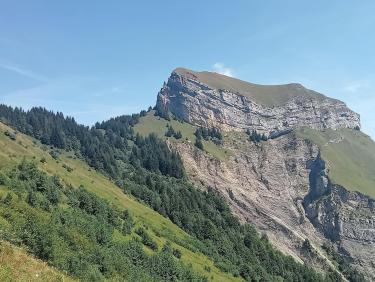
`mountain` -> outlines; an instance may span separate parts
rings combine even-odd
[[[138,114],[120,116],[88,127],[79,124],[72,118],[40,108],[26,110],[0,105],[0,240],[44,262],[73,279],[87,280],[160,281],[363,281],[374,279],[374,183],[375,143],[360,131],[360,117],[343,103],[296,84],[263,86],[208,72],[199,72],[178,68],[171,75],[158,94],[156,106]],[[0,266],[12,264],[8,255]]]
[[[47,232],[53,234],[57,227],[52,218],[65,211],[74,210],[66,199],[67,193],[61,190],[59,205],[64,207],[60,211],[51,205],[47,208],[38,204],[28,204],[28,196],[24,194],[19,184],[14,184],[7,176],[11,177],[19,170],[18,166],[24,161],[35,162],[39,171],[31,176],[37,178],[35,181],[40,183],[46,173],[59,179],[62,184],[77,189],[82,186],[88,192],[109,203],[117,209],[128,210],[134,223],[130,227],[131,231],[123,232],[118,226],[113,231],[113,243],[139,241],[141,237],[136,233],[139,227],[147,228],[147,233],[151,241],[156,243],[158,252],[145,245],[142,250],[148,254],[157,254],[168,241],[171,248],[180,250],[182,265],[190,265],[194,272],[201,276],[209,276],[209,280],[220,281],[239,281],[239,279],[218,269],[212,260],[199,250],[200,243],[169,220],[128,194],[99,172],[91,168],[83,161],[70,152],[44,145],[35,139],[14,130],[0,122],[0,238],[13,244],[0,242],[0,277],[2,281],[31,281],[38,278],[32,276],[37,274],[41,276],[42,281],[61,281],[63,275],[49,268],[45,261],[71,276],[63,278],[68,281],[78,278],[82,280],[101,280],[111,278],[110,274],[118,271],[115,266],[113,270],[107,265],[110,261],[106,256],[104,250],[95,249],[95,244],[91,243],[90,235],[81,230],[81,226],[70,223],[64,227],[67,231],[74,230],[63,235],[72,237],[45,238],[48,252],[52,255],[42,255],[38,247],[34,246],[25,237],[18,235],[17,230],[24,224],[24,230],[37,238],[37,234],[22,221],[27,218],[27,214],[33,214],[37,219],[44,220],[48,223]],[[132,257],[133,263],[125,262],[117,253],[114,258],[124,266],[122,279],[126,281],[133,281],[138,278],[143,281],[164,281],[161,271],[168,275],[168,269],[158,266],[158,261],[154,263],[154,271],[147,264],[147,258],[141,249],[136,249],[138,256]],[[171,277],[178,277],[181,270],[178,262],[173,260],[168,262],[173,273]],[[78,258],[83,254],[90,256],[96,255],[102,258],[90,266],[90,258],[86,260],[82,258],[80,263],[73,259]],[[14,245],[20,244],[33,255],[39,257],[43,262],[34,258]],[[35,192],[36,197],[43,201],[45,192]],[[92,204],[91,209],[102,211],[103,207],[96,207]],[[8,204],[7,195],[14,195]],[[25,266],[21,271],[18,267],[21,263]],[[70,245],[71,250],[64,245],[64,241]],[[127,250],[131,255],[132,248],[127,246]],[[97,212],[89,215],[93,218]],[[154,259],[164,260],[155,256]],[[81,213],[82,218],[87,214]],[[32,269],[33,265],[39,269]],[[27,182],[22,185],[27,187]],[[97,271],[100,266],[102,270]],[[67,215],[64,220],[68,220]]]
[[[185,171],[180,169],[181,160],[169,144],[152,134],[144,138],[137,133],[141,119],[148,119],[153,111],[115,118],[89,128],[79,125],[71,118],[39,108],[34,108],[27,112],[0,105],[0,211],[0,239],[9,243],[11,248],[19,248],[30,257],[35,257],[46,262],[46,267],[54,267],[71,278],[86,281],[120,280],[125,281],[248,281],[264,279],[270,281],[286,279],[294,281],[340,281],[340,274],[334,267],[327,269],[321,274],[274,249],[265,235],[259,234],[252,226],[238,222],[221,196],[214,191],[200,191],[188,180]],[[21,279],[10,255],[1,257],[0,272],[5,268],[6,277],[14,277],[16,281]],[[32,277],[35,272],[23,268],[22,277]]]
[[[328,97],[297,84],[265,86],[253,84],[212,72],[197,72],[178,67],[171,75],[158,94],[156,109],[159,115],[168,119],[169,115],[197,127],[221,129],[224,139],[219,142],[213,138],[208,138],[201,151],[194,145],[195,137],[186,143],[184,133],[180,142],[171,142],[179,152],[190,177],[202,189],[213,188],[225,197],[234,213],[244,222],[249,222],[268,235],[274,245],[284,252],[319,268],[335,263],[331,252],[337,253],[343,260],[362,272],[371,280],[375,280],[375,169],[375,143],[360,131],[360,117],[342,102]],[[253,134],[260,136],[263,141],[251,142]],[[314,251],[306,252],[305,247],[307,240]],[[180,127],[172,124],[176,130]]]

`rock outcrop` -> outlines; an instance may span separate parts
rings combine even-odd
[[[252,84],[236,79],[227,77],[219,74],[206,72],[196,72],[179,68],[173,71],[168,81],[162,88],[158,95],[157,108],[163,111],[169,111],[178,117],[192,124],[208,127],[215,127],[227,131],[237,131],[249,129],[268,135],[277,134],[299,126],[308,126],[315,129],[334,128],[360,128],[360,122],[359,115],[350,110],[343,102],[330,98],[306,88],[299,84],[293,84],[269,86]]]
[[[361,193],[348,191],[344,187],[331,183],[325,172],[325,162],[318,157],[315,162],[316,165],[310,170],[310,189],[303,202],[305,208],[306,216],[316,229],[327,239],[332,243],[340,254],[344,256],[347,261],[354,265],[363,273],[372,280],[375,280],[375,200]]]

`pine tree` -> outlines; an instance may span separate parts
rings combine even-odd
[[[170,137],[175,136],[176,132],[175,131],[171,125],[167,125],[168,128],[165,134],[166,137]]]
[[[181,139],[182,138],[182,134],[181,131],[177,131],[179,132],[175,133],[174,137],[177,139]]]
[[[50,144],[54,145],[56,147],[61,148],[65,148],[65,141],[64,136],[62,132],[62,131],[55,127],[52,132],[50,139]]]
[[[195,145],[198,149],[203,150],[204,148],[201,138],[196,138]]]

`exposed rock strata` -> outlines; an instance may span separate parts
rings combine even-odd
[[[343,255],[362,272],[366,274],[371,280],[375,280],[375,201],[367,196],[360,193],[349,191],[339,185],[335,185],[330,182],[326,175],[324,161],[317,159],[316,163],[318,163],[310,173],[312,181],[310,185],[310,191],[304,200],[306,215],[315,228],[334,244],[339,252]]]
[[[331,185],[321,166],[324,162],[319,157],[319,151],[317,146],[297,138],[292,133],[277,139],[257,144],[248,141],[240,140],[225,142],[224,146],[232,151],[232,156],[226,161],[220,161],[206,153],[199,150],[190,144],[180,143],[176,145],[192,180],[203,188],[212,187],[221,193],[241,220],[254,224],[262,233],[266,233],[275,246],[284,252],[298,259],[321,268],[326,268],[330,263],[321,247],[325,243],[334,244],[337,250],[362,271],[366,273],[371,279],[375,279],[375,222],[374,201],[359,193],[349,192],[338,186]],[[313,256],[303,251],[303,244],[307,238],[315,248]]]
[[[308,126],[315,129],[334,128],[360,128],[359,115],[352,111],[342,102],[309,90],[298,84],[287,85],[295,95],[288,101],[279,103],[263,104],[251,98],[251,91],[245,95],[224,89],[216,89],[198,80],[195,74],[200,74],[191,71],[176,69],[171,75],[167,82],[162,88],[158,95],[157,105],[158,109],[168,110],[183,120],[196,125],[219,128],[226,131],[240,131],[246,129],[254,129],[261,133],[270,134],[290,129],[299,126]],[[269,93],[267,86],[252,85],[254,90],[267,95],[277,96],[277,93]],[[209,73],[213,78],[219,74]],[[281,85],[281,90],[285,86]],[[274,86],[276,90],[278,86]]]

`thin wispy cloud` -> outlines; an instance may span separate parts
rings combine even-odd
[[[42,75],[35,72],[21,67],[13,64],[0,63],[0,68],[10,71],[28,78],[42,82],[47,82],[48,80],[48,78]]]
[[[369,90],[371,87],[371,83],[367,80],[363,80],[361,81],[354,81],[349,83],[345,86],[343,90],[347,92],[353,93],[357,93],[363,91]]]
[[[232,68],[227,67],[222,63],[216,62],[218,63],[213,64],[212,68],[214,72],[216,72],[220,74],[232,77],[234,76],[234,72]]]
[[[93,95],[96,97],[102,97],[106,96],[107,97],[116,94],[125,94],[126,92],[126,91],[125,87],[119,86],[114,86],[112,87],[103,89],[94,93]]]

